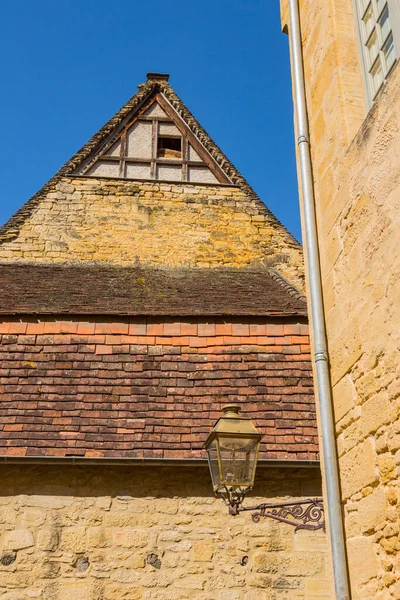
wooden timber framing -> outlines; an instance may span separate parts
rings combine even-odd
[[[162,94],[158,93],[156,99],[162,108],[170,118],[174,118],[175,124],[182,133],[182,137],[191,144],[194,149],[217,179],[219,183],[232,183],[222,171],[202,145],[197,139],[184,122],[175,112],[172,107]],[[187,166],[187,160],[186,162],[186,168]]]
[[[161,165],[182,166],[182,182],[189,182],[189,167],[209,169],[220,184],[228,184],[232,183],[192,132],[160,92],[156,92],[147,99],[135,114],[125,121],[124,126],[110,135],[99,152],[94,151],[83,168],[79,168],[77,174],[84,175],[90,175],[90,171],[98,161],[119,162],[119,177],[126,179],[126,164],[132,164],[150,165],[150,180],[157,180],[157,166]],[[126,156],[127,140],[127,133],[136,122],[148,122],[152,124],[151,137],[151,157],[147,158]],[[157,155],[158,149],[159,123],[175,124],[181,135],[172,134],[161,137],[175,137],[182,140],[181,153],[181,158],[164,158]],[[165,115],[161,116],[143,114],[156,103],[163,109]],[[202,160],[195,161],[189,160],[189,143]],[[120,155],[110,155],[106,153],[120,140]]]

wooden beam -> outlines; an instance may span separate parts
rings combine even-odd
[[[86,174],[98,161],[120,162],[119,176],[125,178],[125,163],[150,164],[151,179],[157,179],[157,165],[181,165],[183,181],[188,181],[188,167],[207,168],[212,172],[220,184],[233,184],[212,157],[178,114],[165,99],[160,92],[152,94],[141,106],[135,115],[126,117],[120,127],[118,134],[114,131],[112,135],[103,143],[101,151],[90,159],[82,174]],[[127,132],[137,121],[152,122],[152,156],[148,158],[126,157]],[[162,158],[157,158],[157,149],[159,133],[159,123],[175,123],[182,136],[182,159]],[[162,117],[147,115],[143,115],[156,100],[167,115]],[[121,156],[110,156],[105,153],[120,139],[121,141]],[[189,160],[189,142],[197,153],[203,162]],[[166,134],[159,137],[181,137],[171,134]]]
[[[188,142],[186,137],[184,136],[182,139],[182,156],[183,160],[182,167],[182,180],[184,181],[188,181]]]
[[[145,112],[153,103],[157,94],[152,92],[150,96],[144,100],[137,110],[136,114],[132,116],[131,114],[126,115],[119,127],[110,134],[100,145],[100,150],[98,150],[99,147],[93,149],[93,150],[85,162],[87,163],[84,169],[84,174],[88,172],[96,163],[99,160],[108,160],[108,157],[104,159],[105,154],[110,148],[115,143],[125,135],[127,130],[139,119],[143,112]]]
[[[156,179],[157,173],[156,164],[155,160],[157,156],[158,132],[158,123],[156,119],[152,119],[152,139],[151,143],[152,153],[152,160],[150,168],[150,176],[152,179]]]
[[[176,113],[162,95],[158,93],[156,99],[160,105],[170,118],[174,119],[175,123],[180,131],[181,131],[183,136],[185,136],[199,155],[215,176],[220,183],[231,183],[227,176],[222,171],[218,165],[184,122],[180,116]]]
[[[174,120],[168,117],[164,117],[147,115],[142,115],[137,117],[138,122],[139,121],[153,121],[155,120],[159,122],[172,123],[174,123]]]
[[[175,158],[149,157],[145,158],[141,157],[133,157],[123,156],[122,158],[126,162],[130,163],[147,164],[154,162],[167,165],[179,165],[184,163],[191,167],[196,167],[205,169],[209,169],[208,165],[203,162],[197,161],[193,161]],[[119,156],[113,156],[103,155],[95,162],[119,162],[121,159]]]

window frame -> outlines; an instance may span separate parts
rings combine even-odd
[[[375,10],[378,0],[364,0],[365,8],[364,11],[362,6],[363,0],[353,0],[354,15],[356,23],[357,36],[362,69],[362,75],[367,106],[371,108],[395,65],[400,60],[400,4],[399,0],[387,0],[383,4],[381,11],[376,15]],[[373,34],[378,22],[378,18],[382,15],[386,5],[388,6],[390,24],[393,40],[395,55],[395,60],[389,69],[383,72],[383,79],[377,90],[374,91],[371,79],[371,70],[376,61],[371,63],[370,58],[367,52],[367,42]],[[374,27],[366,38],[363,31],[363,18],[371,2],[374,12]],[[382,45],[379,43],[377,58],[382,54],[382,49],[389,35],[382,41]],[[379,59],[382,64],[382,58]]]

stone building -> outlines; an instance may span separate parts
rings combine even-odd
[[[202,445],[225,403],[237,402],[264,434],[253,502],[319,497],[321,488],[306,308],[303,292],[302,248],[269,211],[172,90],[166,75],[150,74],[135,96],[31,199],[0,230],[1,431],[0,586],[2,600],[147,600],[317,600],[331,597],[325,532],[301,530],[269,518],[255,524],[248,513],[230,517],[221,500],[214,498]]]
[[[400,599],[400,491],[398,482],[400,457],[400,411],[399,392],[400,254],[399,250],[400,204],[400,65],[400,9],[397,1],[300,0],[299,4],[314,180],[324,300],[328,339],[345,529],[352,594],[353,599]],[[289,29],[288,1],[281,0],[282,25]]]

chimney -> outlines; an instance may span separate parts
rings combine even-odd
[[[169,78],[169,74],[161,73],[150,72],[146,74],[147,78],[147,81],[161,81],[168,82]]]

